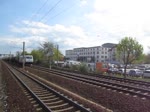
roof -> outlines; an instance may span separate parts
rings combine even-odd
[[[101,47],[112,48],[116,46],[117,46],[117,44],[111,43],[106,43],[101,45],[103,46]]]

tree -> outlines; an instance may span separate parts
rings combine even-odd
[[[31,55],[33,55],[34,61],[36,63],[40,63],[42,60],[44,56],[43,52],[42,52],[39,50],[32,50]]]
[[[62,54],[58,49],[58,44],[56,49],[56,47],[54,47],[54,44],[50,42],[44,42],[44,43],[40,45],[42,46],[38,49],[42,52],[43,52],[45,59],[46,57],[49,62],[51,66],[52,59],[53,60],[58,60],[56,61],[62,60],[64,56]]]
[[[42,52],[44,52],[42,53],[46,56],[52,56],[53,54],[53,50],[54,46],[53,43],[49,42],[44,42],[44,43],[40,45],[42,46],[38,49]]]
[[[126,69],[128,64],[132,64],[135,60],[139,60],[141,57],[143,53],[143,49],[142,45],[141,45],[136,41],[137,40],[132,38],[132,37],[126,37],[122,39],[117,46],[117,54],[120,60],[122,60],[124,65],[124,70],[125,70],[124,74],[124,78],[126,78]]]
[[[58,48],[53,48],[53,54],[54,52],[53,59],[56,60],[63,60],[64,56],[63,55],[59,50]]]

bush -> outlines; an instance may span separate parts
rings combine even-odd
[[[84,64],[79,65],[79,66],[78,70],[82,73],[88,73],[88,69],[87,65],[83,63]]]

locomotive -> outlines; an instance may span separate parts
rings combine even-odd
[[[34,60],[33,61],[33,56],[31,55],[24,55],[25,64],[32,64]],[[23,55],[19,56],[18,62],[21,64],[22,62],[23,64],[23,56],[21,56]]]

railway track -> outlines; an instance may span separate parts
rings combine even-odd
[[[103,78],[99,78],[95,77],[87,76],[79,74],[66,72],[62,71],[50,70],[48,68],[33,66],[33,68],[43,71],[53,74],[58,75],[69,78],[79,81],[81,81],[85,83],[92,84],[92,85],[101,87],[117,91],[125,93],[127,95],[133,95],[134,97],[138,97],[137,96],[143,99],[150,99],[150,88],[149,83],[142,83],[142,84],[137,82],[136,80],[135,83],[131,83],[133,82],[131,81],[128,82],[125,78],[125,82],[123,79],[119,80],[119,78],[116,82],[116,80],[112,80]]]
[[[108,80],[116,82],[124,83],[137,86],[140,87],[148,89],[150,89],[150,82],[142,81],[135,80],[131,79],[120,78],[112,76],[100,75],[96,76],[92,76],[92,77],[99,78],[106,80]],[[85,75],[74,73],[69,72],[65,71],[58,70],[54,69],[51,69],[51,71],[55,71],[61,73],[71,75],[85,76]],[[50,70],[48,68],[37,66],[34,65],[31,67],[36,68],[47,69]],[[86,77],[88,77],[87,75]],[[89,77],[91,77],[90,75]]]
[[[36,79],[32,77],[27,74],[24,73],[16,68],[11,68],[13,67],[9,66],[8,67],[10,71],[17,79],[24,88],[26,90],[24,90],[26,94],[31,101],[37,109],[37,111],[48,112],[91,112],[90,110],[86,108],[74,101],[73,101],[66,96],[63,95],[53,89],[42,83]]]

